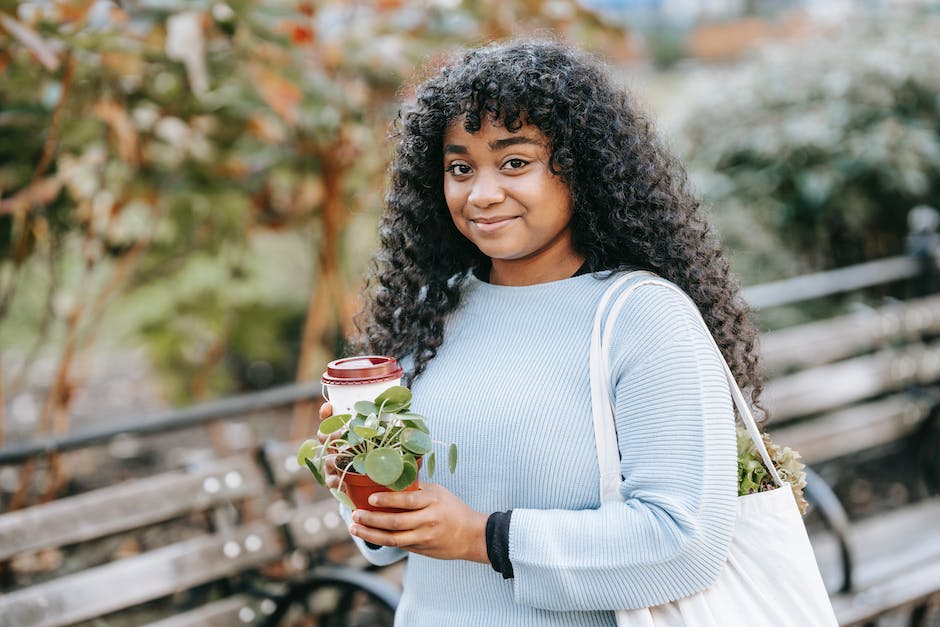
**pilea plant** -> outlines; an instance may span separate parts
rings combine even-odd
[[[762,460],[746,429],[738,425],[737,436],[739,495],[743,495],[775,489],[777,487]],[[793,493],[801,514],[805,514],[808,505],[803,493],[806,483],[805,465],[800,461],[801,455],[789,447],[782,447],[774,444],[766,433],[762,434],[765,446],[782,480],[790,484]]]
[[[336,414],[321,422],[319,430],[327,439],[321,443],[317,438],[304,441],[298,452],[298,463],[306,466],[321,485],[325,485],[323,465],[328,454],[336,455],[336,466],[342,472],[339,487],[330,490],[336,499],[351,509],[356,507],[343,489],[347,474],[354,473],[368,476],[372,481],[391,490],[402,491],[409,487],[417,477],[420,462],[426,455],[426,472],[429,477],[433,477],[436,465],[436,456],[432,449],[434,442],[431,437],[425,417],[410,411],[412,393],[406,386],[393,386],[383,392],[372,401],[362,400],[354,404],[355,414]],[[456,443],[448,445],[448,467],[452,474],[456,468],[458,454]]]

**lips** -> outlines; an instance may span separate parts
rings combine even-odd
[[[479,231],[485,233],[492,233],[501,229],[511,224],[518,219],[518,216],[505,216],[501,217],[492,217],[473,219],[470,220],[471,224]]]

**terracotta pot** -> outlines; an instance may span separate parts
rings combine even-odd
[[[357,508],[372,511],[395,513],[406,511],[398,508],[384,508],[371,505],[368,501],[369,496],[378,492],[391,492],[390,488],[375,482],[366,475],[348,472],[343,481],[342,489],[349,497]],[[402,491],[415,491],[420,489],[419,480],[417,476],[414,481]],[[422,465],[423,458],[419,458],[417,462],[419,473]]]

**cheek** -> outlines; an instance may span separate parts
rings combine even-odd
[[[444,183],[444,195],[446,204],[453,218],[458,218],[465,203],[467,194],[463,193],[462,187],[453,183]]]

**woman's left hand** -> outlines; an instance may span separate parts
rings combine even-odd
[[[488,515],[475,511],[459,498],[438,484],[422,483],[420,490],[408,492],[383,492],[372,495],[369,500],[373,505],[408,510],[399,513],[374,512],[361,509],[355,510],[352,515],[354,523],[350,527],[351,534],[367,542],[384,546],[397,547],[411,552],[438,559],[464,559],[488,564],[485,534]]]

